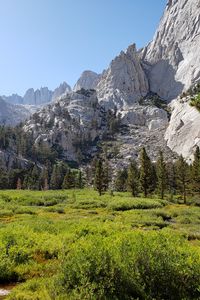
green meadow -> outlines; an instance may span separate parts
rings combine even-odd
[[[87,189],[80,190],[42,191],[0,191],[0,283],[5,285],[14,284],[12,291],[5,299],[12,300],[28,300],[103,299],[109,300],[113,299],[176,300],[200,299],[200,204],[198,199],[189,201],[186,206],[180,199],[137,198],[131,197],[129,193],[106,193],[100,197],[97,192]]]

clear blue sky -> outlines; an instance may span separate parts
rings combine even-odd
[[[128,45],[135,42],[138,48],[147,44],[152,38],[167,1],[168,0],[0,0],[0,95],[5,94],[17,93],[23,95],[26,90],[31,87],[36,88],[43,86],[47,86],[51,89],[53,89],[62,82],[67,81],[71,86],[75,83],[83,70],[90,70],[100,72],[107,67],[110,62],[121,50],[126,49]]]

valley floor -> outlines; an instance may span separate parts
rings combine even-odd
[[[11,284],[15,286],[5,299],[18,300],[111,299],[150,299],[200,299],[200,207],[198,201],[185,205],[178,199],[170,200],[161,200],[157,198],[132,198],[129,193],[115,193],[111,195],[107,193],[100,197],[95,191],[87,189],[80,190],[46,191],[0,191],[0,283],[6,286]]]

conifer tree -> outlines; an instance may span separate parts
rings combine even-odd
[[[186,197],[188,185],[189,179],[189,167],[185,160],[184,160],[183,156],[180,156],[176,163],[176,167],[177,181],[179,189],[179,191],[181,192],[185,205],[186,203]]]
[[[22,188],[22,183],[20,178],[18,178],[17,183],[16,189],[19,190],[23,189]]]
[[[105,189],[105,185],[104,187],[105,182],[104,175],[104,168],[103,164],[102,159],[97,159],[96,161],[95,172],[94,185],[96,189],[99,193],[100,197]]]
[[[123,170],[118,170],[115,181],[115,190],[121,192],[125,192],[127,189],[127,183],[128,173],[126,168],[121,169]]]
[[[174,163],[173,162],[169,162],[166,164],[167,176],[167,185],[169,192],[171,196],[172,199],[174,197],[172,196],[176,194],[177,187],[177,183],[176,168]]]
[[[73,172],[69,169],[64,178],[62,185],[62,189],[70,189],[75,187],[75,177]]]
[[[133,159],[130,163],[128,170],[128,174],[127,183],[128,188],[131,192],[133,197],[137,196],[138,192],[139,180],[139,173],[137,165],[135,161]]]
[[[54,164],[52,174],[51,173],[50,185],[51,189],[55,190],[60,188],[60,183],[62,179],[61,176],[60,171],[57,164]]]
[[[191,178],[192,180],[191,185],[192,191],[199,193],[200,193],[200,151],[199,147],[197,147],[194,155],[194,159],[193,163],[191,167]]]
[[[158,192],[160,195],[161,199],[165,198],[164,197],[165,192],[166,188],[167,178],[166,168],[166,164],[164,160],[162,151],[160,151],[158,160],[157,161],[156,167],[157,175],[157,188]]]
[[[84,187],[83,176],[81,170],[79,170],[77,180],[77,185],[76,183],[77,188],[82,189]]]
[[[144,197],[147,197],[148,194],[151,189],[152,181],[152,168],[151,161],[146,152],[146,150],[144,147],[141,149],[140,156],[140,178],[139,178],[141,189],[144,195]]]

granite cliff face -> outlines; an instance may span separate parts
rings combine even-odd
[[[199,52],[200,46],[200,0],[169,0],[165,11],[153,40],[142,52],[143,65],[147,74],[151,91],[155,92],[168,101],[175,99],[169,105],[172,111],[170,122],[165,137],[168,146],[180,155],[181,154],[188,160],[192,159],[196,146],[200,146],[200,134],[199,129],[200,121],[200,114],[195,108],[190,106],[190,97],[180,99],[178,96],[196,83],[200,81],[200,56]]]
[[[73,89],[75,92],[82,89],[82,88],[86,90],[89,89],[96,89],[97,85],[101,78],[101,74],[98,74],[92,71],[87,70],[83,72],[75,85]]]
[[[200,57],[199,53],[200,43],[200,0],[169,0],[159,26],[156,32],[153,40],[147,47],[143,49],[141,57],[144,62],[144,65],[147,72],[151,91],[158,93],[162,97],[167,100],[171,100],[178,96],[183,90],[187,90],[191,85],[200,79]]]
[[[111,63],[108,69],[103,73],[100,81],[97,86],[97,92],[99,100],[102,104],[108,107],[112,107],[117,106],[120,110],[120,108],[130,106],[139,100],[141,97],[146,95],[149,91],[148,80],[142,67],[140,59],[136,50],[135,43],[134,45],[129,46],[127,50],[120,53]]]

